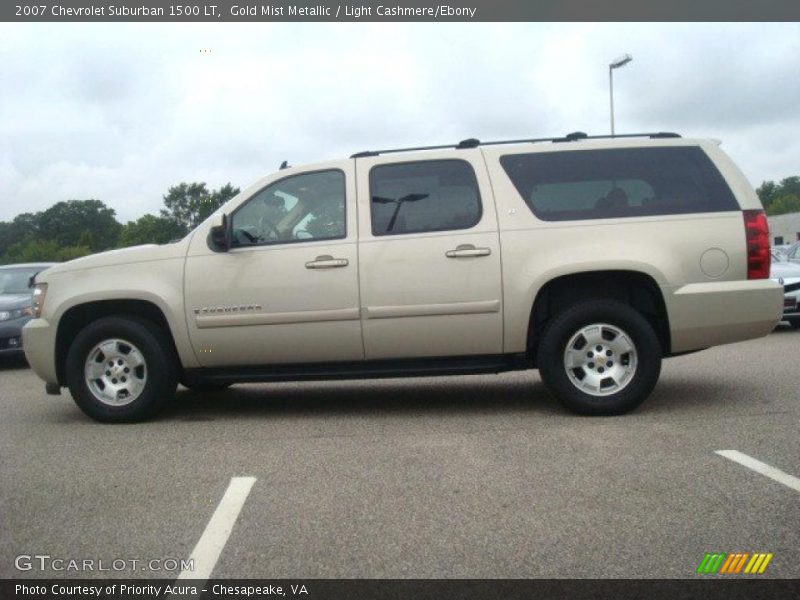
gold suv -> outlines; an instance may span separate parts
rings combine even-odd
[[[219,390],[237,382],[464,374],[538,368],[549,391],[568,408],[582,414],[619,414],[634,408],[646,398],[658,380],[662,358],[768,334],[782,315],[783,289],[771,280],[768,226],[758,196],[716,142],[664,133],[591,137],[577,133],[558,138],[483,143],[473,139],[449,146],[361,152],[347,159],[282,169],[244,190],[178,243],[105,252],[52,267],[36,278],[34,317],[24,328],[24,347],[29,362],[52,394],[67,386],[80,409],[101,421],[129,421],[149,417],[173,395],[178,383],[194,389]]]

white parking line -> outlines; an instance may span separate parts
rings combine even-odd
[[[194,570],[183,570],[177,579],[208,580],[221,553],[231,533],[236,520],[256,479],[255,477],[233,477],[226,491],[189,558],[193,561]]]
[[[800,479],[735,450],[717,450],[715,453],[740,464],[754,471],[772,479],[796,491],[800,492]]]

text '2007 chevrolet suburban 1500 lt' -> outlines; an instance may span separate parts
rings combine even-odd
[[[236,195],[180,242],[110,251],[54,266],[36,278],[33,319],[24,328],[24,348],[31,366],[54,394],[66,385],[80,408],[98,421],[133,421],[152,415],[173,396],[178,383],[194,389],[220,389],[237,382],[481,373],[538,367],[545,385],[569,410],[584,414],[619,414],[638,406],[656,385],[662,358],[768,334],[780,319],[784,290],[770,279],[769,231],[760,201],[743,175],[714,141],[685,139],[670,133],[590,137],[578,132],[562,138],[486,143],[471,139],[452,146],[361,152],[347,159],[281,170]]]

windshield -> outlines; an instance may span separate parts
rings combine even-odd
[[[29,278],[34,275],[42,269],[24,268],[19,269],[0,269],[0,294],[18,294],[31,293],[29,286]]]

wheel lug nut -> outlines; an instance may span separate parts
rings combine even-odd
[[[120,358],[117,363],[117,364],[121,366],[123,363],[123,362]]]
[[[592,352],[588,352],[587,355],[588,358],[592,358],[593,357],[593,353]]]
[[[609,368],[613,366],[613,362],[608,360],[607,365]]]
[[[127,367],[125,367],[124,370],[125,373],[129,373],[130,369]]]
[[[121,380],[124,384],[126,381],[126,377],[123,376],[121,379]]]
[[[602,346],[598,345],[596,347],[596,351],[601,352],[602,350]]]
[[[116,378],[112,378],[112,383],[115,384],[117,383],[117,379]]]
[[[606,353],[607,356],[611,356],[612,355],[612,351],[611,350],[607,350]]]
[[[105,375],[108,376],[112,375],[111,374],[111,372],[109,371],[105,371]]]
[[[599,367],[598,370],[598,372],[602,373],[604,372],[604,368],[603,367]]]
[[[589,368],[592,369],[593,369],[595,365],[594,364],[593,362],[589,362],[588,365]]]

